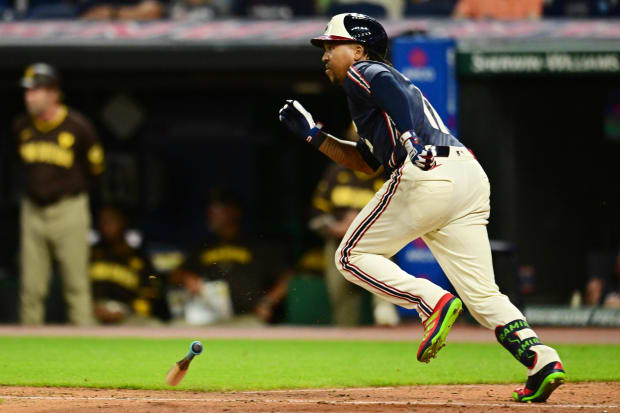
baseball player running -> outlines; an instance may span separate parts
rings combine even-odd
[[[324,49],[325,73],[332,83],[342,86],[347,96],[350,113],[361,139],[356,144],[338,139],[323,131],[322,127],[298,101],[288,100],[279,113],[279,119],[294,133],[335,161],[347,167],[370,174],[382,165],[391,176],[352,222],[335,255],[335,263],[346,279],[400,306],[417,309],[426,330],[417,354],[418,361],[429,362],[445,344],[447,335],[462,309],[461,300],[428,280],[409,275],[388,259],[412,240],[422,236],[476,321],[487,328],[494,329],[497,340],[528,369],[528,378],[524,388],[513,391],[513,399],[522,402],[543,402],[566,378],[558,353],[542,343],[526,321],[524,315],[501,293],[495,283],[486,225],[490,210],[490,188],[487,176],[471,152],[451,134],[424,95],[386,60],[388,37],[382,25],[373,18],[359,14],[346,13],[333,16],[322,36],[310,40],[312,44]]]

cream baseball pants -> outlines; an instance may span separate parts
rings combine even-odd
[[[523,315],[500,291],[494,280],[491,252],[486,227],[490,209],[490,187],[488,178],[475,158],[466,148],[450,147],[448,156],[436,158],[437,166],[428,172],[415,167],[408,158],[403,166],[393,172],[390,178],[358,215],[348,230],[335,254],[336,265],[346,279],[400,306],[417,310],[423,321],[428,317],[441,297],[447,292],[430,281],[409,275],[389,259],[412,240],[422,237],[474,318],[483,326],[492,329],[517,319],[524,319]]]

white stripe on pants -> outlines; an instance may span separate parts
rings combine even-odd
[[[437,167],[430,171],[422,171],[408,160],[383,186],[353,221],[336,253],[336,265],[348,280],[402,307],[417,309],[422,319],[426,318],[446,291],[425,279],[414,277],[401,269],[389,259],[409,242],[419,237],[424,239],[473,316],[482,325],[491,329],[517,319],[525,319],[522,314],[495,285],[489,242],[486,227],[489,211],[490,188],[487,176],[475,158],[464,148],[451,147],[450,157],[437,157]]]

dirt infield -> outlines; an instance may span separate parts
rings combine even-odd
[[[568,383],[558,389],[546,404],[518,404],[510,400],[510,393],[514,386],[510,385],[413,386],[409,387],[385,388],[305,390],[214,393],[171,391],[106,390],[91,389],[0,387],[0,412],[22,413],[45,412],[124,412],[139,413],[190,412],[389,412],[447,412],[451,413],[504,412],[620,412],[620,383]]]

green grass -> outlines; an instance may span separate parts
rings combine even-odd
[[[193,361],[186,378],[177,388],[189,390],[243,390],[256,389],[412,385],[417,384],[481,383],[497,383],[520,382],[525,379],[525,370],[498,344],[449,343],[429,365],[416,361],[417,343],[405,342],[355,341],[249,340],[204,340],[205,351]],[[169,388],[164,381],[164,376],[173,363],[183,357],[191,340],[174,339],[76,338],[0,337],[0,385],[57,386],[157,389]],[[557,345],[570,381],[620,381],[620,345]]]

